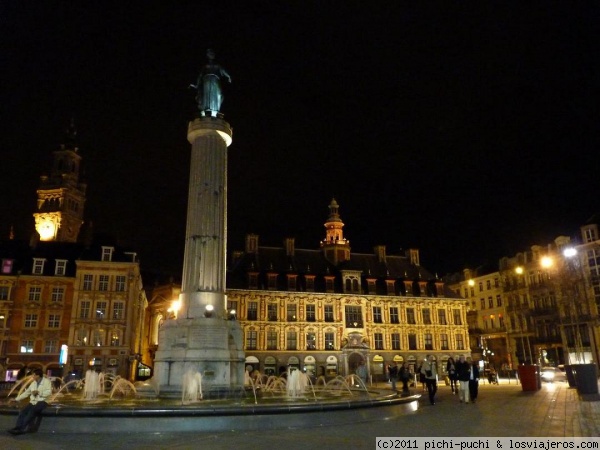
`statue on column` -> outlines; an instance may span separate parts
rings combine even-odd
[[[196,100],[199,109],[202,113],[206,112],[210,115],[216,117],[223,101],[223,97],[221,87],[221,79],[225,78],[231,83],[231,78],[224,68],[214,62],[215,54],[212,49],[208,49],[207,54],[208,62],[202,69],[198,77],[197,83],[194,85],[192,84],[189,86],[197,90]]]

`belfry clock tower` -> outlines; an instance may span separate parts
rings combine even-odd
[[[76,242],[83,219],[86,189],[86,184],[79,181],[81,157],[78,153],[78,149],[76,145],[76,129],[72,120],[66,132],[65,141],[59,149],[53,152],[53,162],[50,174],[41,176],[39,189],[37,191],[37,210],[33,215],[35,219],[35,229],[39,234],[42,241]]]

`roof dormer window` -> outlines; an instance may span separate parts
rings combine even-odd
[[[44,258],[34,258],[33,260],[33,264],[32,273],[35,275],[39,275],[43,274],[45,262],[47,260]]]
[[[59,276],[63,276],[66,274],[66,270],[67,260],[61,260],[57,259],[56,262],[55,271],[55,275]]]
[[[105,261],[109,262],[112,261],[112,256],[114,251],[114,247],[112,247],[102,246],[102,254],[101,261]]]

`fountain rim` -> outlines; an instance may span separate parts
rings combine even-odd
[[[50,404],[42,413],[43,417],[162,417],[175,416],[182,417],[263,415],[292,413],[296,414],[345,410],[375,408],[385,406],[401,405],[417,401],[422,396],[418,394],[403,397],[392,394],[382,397],[366,399],[338,399],[331,401],[300,401],[296,400],[265,404],[236,404],[220,405],[207,400],[202,400],[197,403],[183,405],[129,406],[114,405],[106,403],[74,405]],[[0,415],[16,415],[20,411],[18,407],[0,407]]]

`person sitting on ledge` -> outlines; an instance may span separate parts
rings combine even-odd
[[[47,399],[52,393],[51,381],[45,377],[42,370],[38,368],[33,371],[33,380],[24,391],[14,399],[11,399],[11,402],[17,402],[29,396],[29,403],[20,411],[15,428],[8,430],[9,433],[17,435],[27,432],[36,432],[39,425],[39,420],[34,426],[34,420],[41,419],[41,412],[48,406]]]

